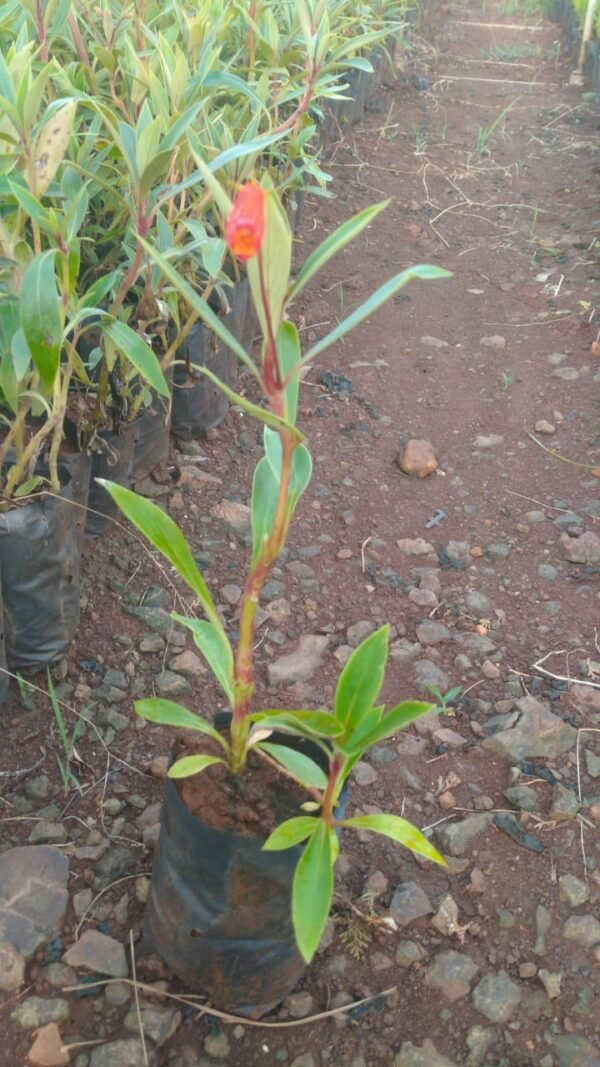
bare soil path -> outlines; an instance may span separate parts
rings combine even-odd
[[[302,503],[290,547],[267,590],[258,658],[265,695],[298,706],[330,701],[338,669],[359,637],[386,620],[394,627],[386,699],[461,687],[443,716],[383,746],[357,772],[350,800],[353,811],[400,810],[432,833],[452,864],[444,873],[374,839],[345,839],[339,894],[369,915],[393,916],[399,929],[388,936],[338,903],[327,943],[299,989],[272,1019],[284,1023],[393,989],[346,1017],[272,1030],[223,1025],[165,998],[185,991],[166,973],[139,959],[139,976],[159,986],[141,999],[149,1062],[157,1067],[275,1067],[597,1067],[600,1063],[600,592],[600,410],[600,263],[598,255],[598,112],[579,89],[568,86],[571,64],[561,48],[559,28],[524,5],[459,1],[429,8],[365,124],[343,133],[328,163],[337,199],[307,205],[299,260],[340,221],[379,198],[392,200],[359,247],[348,248],[296,310],[305,340],[314,340],[385,278],[414,263],[438,263],[454,272],[449,281],[412,285],[309,373],[301,389],[301,420],[316,460],[313,484]],[[131,699],[156,692],[177,694],[204,710],[219,703],[202,667],[165,615],[175,606],[168,579],[124,529],[86,547],[87,593],[81,633],[60,680],[59,693],[79,718],[74,766],[83,795],[61,781],[55,758],[63,753],[47,699],[15,693],[1,713],[6,726],[2,772],[38,767],[27,775],[0,778],[2,848],[51,843],[69,858],[69,901],[62,933],[29,954],[22,991],[6,990],[1,1067],[25,1065],[35,1026],[55,1018],[65,1044],[102,1041],[70,1053],[76,1067],[135,1067],[144,1063],[131,987],[122,984],[63,994],[86,973],[59,961],[82,930],[95,928],[124,944],[139,935],[169,736],[134,720]],[[151,484],[189,535],[233,629],[246,556],[244,505],[259,447],[256,429],[235,411],[192,458],[173,452],[164,480]],[[432,442],[439,469],[422,480],[405,476],[395,460],[409,437]],[[285,659],[308,634],[329,639],[320,656]]]

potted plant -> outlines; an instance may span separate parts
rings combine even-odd
[[[296,420],[299,370],[376,310],[412,278],[435,279],[449,274],[438,267],[414,267],[392,278],[302,356],[297,329],[286,315],[290,303],[332,256],[361,233],[386,205],[365,209],[334,232],[307,259],[294,281],[290,281],[292,233],[277,196],[267,180],[242,186],[232,205],[214,179],[211,188],[225,216],[228,247],[245,263],[263,336],[260,364],[254,364],[218,318],[155,249],[144,245],[186,302],[243,360],[263,393],[260,404],[233,393],[230,399],[263,423],[265,452],[254,472],[251,505],[253,550],[240,611],[239,637],[235,651],[183,533],[160,508],[123,487],[103,483],[129,519],[168,560],[202,607],[205,618],[173,617],[191,630],[227,701],[229,713],[214,720],[167,700],[150,698],[136,702],[136,712],[146,719],[184,731],[170,768],[145,930],[147,938],[180,977],[207,992],[220,1008],[259,1016],[289,992],[317,949],[329,912],[341,829],[362,828],[383,834],[434,861],[445,862],[417,828],[395,815],[344,816],[343,793],[352,768],[365,751],[431,709],[429,704],[405,700],[386,712],[378,700],[387,658],[388,628],[384,626],[355,649],[338,680],[333,709],[257,709],[254,705],[254,620],[261,591],[283,547],[295,508],[311,477],[311,457]],[[196,706],[205,710],[199,693]]]

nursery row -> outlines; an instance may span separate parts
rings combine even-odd
[[[362,116],[368,96],[376,93],[392,46],[403,28],[404,0],[374,0],[357,5],[346,0],[251,0],[248,6],[180,0],[85,5],[51,0],[44,4],[7,2],[0,11],[0,180],[3,197],[0,212],[0,406],[3,424],[0,445],[0,568],[4,618],[4,659],[10,671],[35,668],[61,659],[78,623],[80,557],[84,533],[98,535],[116,513],[114,502],[94,479],[103,476],[132,486],[167,456],[170,430],[187,439],[219,423],[229,403],[215,376],[234,387],[238,362],[255,333],[244,266],[226,247],[224,202],[251,176],[276,189],[296,227],[305,190],[329,196],[322,151],[349,124]],[[217,338],[221,321],[239,344],[235,353]],[[186,297],[186,292],[202,301],[202,315]]]

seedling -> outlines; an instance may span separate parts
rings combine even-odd
[[[54,753],[63,785],[64,794],[67,795],[71,787],[75,788],[82,795],[82,787],[72,769],[71,764],[75,750],[75,732],[69,737],[60,705],[57,697],[50,670],[47,671],[48,691],[57,727],[63,750],[63,756]]]
[[[444,714],[448,714],[448,709],[451,704],[455,703],[462,691],[462,687],[458,686],[452,688],[443,694],[440,688],[433,683],[427,683],[425,687],[437,701],[436,705],[433,710],[439,710]]]

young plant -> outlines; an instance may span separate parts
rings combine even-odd
[[[229,249],[246,267],[263,339],[259,362],[255,363],[201,298],[154,246],[143,240],[143,247],[181,298],[242,360],[261,388],[264,407],[230,390],[208,368],[196,368],[224,390],[233,402],[263,423],[264,454],[254,472],[251,501],[252,545],[250,564],[241,603],[238,646],[233,648],[204,579],[180,530],[160,508],[125,488],[103,482],[125,514],[173,566],[203,607],[204,620],[174,614],[176,621],[189,628],[226,697],[232,713],[227,736],[191,710],[161,698],[138,701],[135,710],[145,719],[207,735],[218,747],[217,752],[184,756],[173,764],[168,775],[176,779],[199,773],[216,764],[225,764],[232,774],[243,774],[251,751],[280,766],[308,790],[304,813],[283,823],[270,835],[263,848],[274,851],[305,843],[294,879],[292,912],[297,944],[307,963],[318,947],[331,904],[334,865],[338,852],[338,831],[343,828],[369,829],[384,835],[436,862],[445,862],[419,830],[397,815],[374,815],[340,818],[339,801],[351,770],[366,751],[432,708],[428,703],[405,701],[386,711],[379,699],[388,653],[388,626],[381,627],[355,650],[343,670],[336,689],[333,710],[253,708],[255,619],[260,594],[283,547],[297,503],[310,482],[312,462],[305,438],[296,421],[300,370],[368,317],[412,279],[446,278],[449,272],[433,266],[417,266],[392,277],[302,355],[298,331],[287,315],[289,305],[334,255],[360,235],[386,206],[384,202],[363,210],[332,233],[307,259],[294,280],[290,280],[292,235],[280,202],[268,179],[243,185],[232,204],[201,159],[197,160],[207,184],[226,220],[225,235]],[[288,733],[312,742],[312,754],[289,747],[272,736]]]

